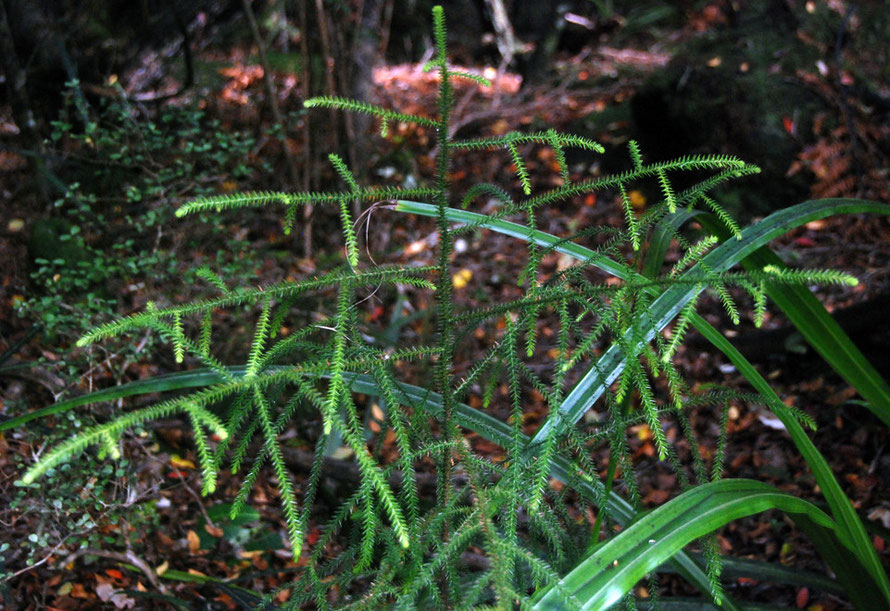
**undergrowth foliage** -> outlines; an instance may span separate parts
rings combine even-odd
[[[433,10],[436,55],[426,68],[439,74],[438,102],[433,117],[406,114],[359,101],[328,97],[307,100],[306,106],[372,114],[379,119],[384,137],[391,122],[409,122],[436,131],[435,183],[420,189],[359,186],[343,159],[328,157],[345,189],[314,193],[261,192],[202,197],[180,207],[177,217],[203,211],[281,205],[285,232],[290,232],[300,205],[332,205],[339,210],[345,245],[344,264],[316,277],[259,287],[231,287],[208,267],[197,271],[216,296],[166,308],[153,307],[97,328],[80,339],[80,345],[149,328],[171,344],[177,361],[199,363],[218,377],[215,384],[120,416],[77,435],[45,454],[21,479],[26,485],[93,445],[115,458],[123,432],[151,419],[182,413],[192,425],[206,495],[214,492],[217,474],[225,467],[243,475],[232,509],[233,518],[248,505],[252,488],[266,463],[273,469],[293,557],[303,566],[287,605],[331,608],[329,593],[336,587],[343,603],[366,607],[533,606],[536,596],[554,592],[570,607],[586,606],[559,580],[628,520],[614,512],[619,491],[636,511],[643,507],[627,436],[629,427],[649,431],[660,461],[673,469],[683,490],[721,480],[726,456],[728,411],[731,402],[762,403],[813,427],[810,417],[764,396],[708,387],[693,392],[673,359],[694,319],[702,291],[715,293],[732,322],[739,323],[742,294],[751,297],[756,323],[763,321],[768,285],[857,282],[853,277],[831,270],[790,271],[773,265],[745,272],[728,269],[734,263],[711,257],[720,240],[681,233],[673,218],[712,212],[737,241],[743,232],[710,193],[724,181],[757,174],[758,168],[729,155],[701,155],[648,164],[635,141],[628,144],[631,169],[620,174],[570,182],[564,149],[572,147],[598,154],[603,147],[587,138],[550,130],[462,140],[451,139],[452,78],[482,78],[449,70],[443,10]],[[520,278],[525,294],[512,301],[468,310],[454,297],[452,261],[456,236],[491,227],[527,242],[527,259]],[[434,217],[438,230],[438,257],[435,266],[381,266],[362,260],[351,211],[353,202]],[[398,286],[435,291],[436,334],[425,344],[388,348],[367,339],[357,307],[369,290],[383,294]],[[626,220],[624,227],[588,227],[558,238],[538,232],[537,220],[546,209],[590,192],[616,192]],[[335,510],[312,546],[305,541],[333,435],[352,451],[361,482]],[[523,198],[495,184],[477,184],[463,193],[454,193],[448,179],[453,154],[483,150],[508,155]],[[216,359],[211,352],[216,311],[253,305],[256,321],[246,365],[232,368]],[[321,422],[311,469],[299,482],[287,468],[280,437],[297,414],[309,411]],[[535,195],[525,157],[532,146],[552,147],[563,185]],[[481,328],[493,337],[490,346],[461,378],[455,374],[455,356],[468,331]],[[687,416],[691,407],[712,409],[720,429],[713,452],[706,460]],[[304,296],[335,293],[325,319],[295,329],[290,323]],[[541,280],[540,263],[547,253],[575,248],[578,239],[597,244],[574,255],[577,262]],[[712,600],[722,600],[718,546],[708,537],[702,544]],[[663,199],[639,213],[627,194],[644,179],[657,184]],[[523,423],[532,392],[549,406],[547,418],[532,432]],[[499,442],[501,456],[477,454],[463,436],[466,429]],[[540,362],[538,328],[543,316],[556,328],[546,362]],[[385,419],[375,431],[368,427],[362,393],[384,407]],[[432,499],[420,493],[416,474],[433,467],[437,483]],[[681,192],[674,189],[670,175],[694,171],[705,178]],[[674,241],[683,254],[670,266],[653,244]],[[411,369],[432,372],[430,387],[414,386],[402,378]],[[680,295],[671,311],[658,315],[659,299],[670,291]],[[470,210],[481,200],[497,200],[499,209],[484,215]],[[383,439],[392,439],[398,456],[384,460]],[[609,447],[608,465],[596,463],[594,448]],[[626,589],[609,595],[608,603],[633,599]],[[496,406],[509,416],[500,421],[485,411]],[[657,599],[658,584],[653,572],[648,592]],[[609,278],[591,273],[592,265],[611,272]],[[590,509],[594,524],[577,519]],[[467,406],[473,396],[483,409]],[[597,417],[581,419],[593,407]]]

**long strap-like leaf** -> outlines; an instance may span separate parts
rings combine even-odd
[[[886,425],[890,427],[890,387],[808,288],[802,285],[768,283],[766,289],[769,296],[820,355],[842,378],[859,392],[867,402],[866,406]],[[763,247],[748,255],[742,262],[746,269],[760,270],[769,265],[785,269],[785,263],[769,248]],[[702,214],[696,218],[708,231],[724,239],[729,235],[711,214]]]
[[[705,262],[713,271],[723,271],[761,249],[771,240],[804,223],[835,214],[869,212],[890,215],[890,206],[875,202],[845,199],[811,201],[777,212],[743,231],[741,240],[729,239],[705,257]],[[807,459],[841,529],[841,537],[866,568],[874,581],[870,590],[879,594],[890,607],[890,585],[863,527],[824,460],[797,422],[787,416],[790,423],[789,433],[797,427],[792,436],[799,450]],[[559,407],[560,418],[549,420],[539,429],[529,444],[529,453],[552,432],[547,426],[570,426],[574,425],[617,377],[624,367],[625,357],[616,341],[584,375]],[[645,278],[627,270],[607,257],[575,244],[567,243],[554,236],[507,221],[488,219],[483,215],[451,209],[448,216],[451,221],[473,224],[549,247],[597,267],[625,280],[641,281]],[[691,283],[669,287],[650,306],[646,323],[649,330],[643,341],[648,341],[677,315],[682,308],[700,289]],[[431,216],[431,206],[414,202],[398,202],[396,210]],[[726,353],[719,339],[728,344],[721,334],[709,334],[701,324],[695,324],[703,334]],[[747,377],[758,390],[772,390],[764,380],[763,389],[752,375],[760,376],[752,366]],[[695,267],[683,275],[687,277],[699,273]],[[847,350],[858,351],[850,342]],[[693,323],[705,322],[695,316]],[[873,409],[882,410],[878,403]]]
[[[770,404],[775,415],[781,420],[798,450],[808,463],[838,525],[838,534],[844,544],[873,578],[872,587],[866,587],[875,602],[882,598],[885,607],[890,608],[890,583],[874,548],[856,511],[836,480],[828,463],[812,442],[798,421],[787,411],[779,398],[768,383],[742,354],[718,331],[699,315],[694,314],[690,320],[700,333],[726,355],[737,369]],[[845,583],[851,598],[855,593],[851,589],[860,590],[852,583]]]
[[[849,199],[827,199],[810,201],[779,211],[742,231],[742,239],[727,240],[704,258],[705,265],[715,272],[725,271],[764,246],[772,240],[805,223],[836,214],[853,213],[867,213],[890,214],[890,206],[872,201]],[[532,447],[538,445],[550,434],[552,426],[571,426],[579,420],[623,370],[625,357],[616,341],[582,377],[557,409],[561,418],[548,420],[537,431],[531,442]],[[627,281],[645,281],[645,277],[631,272],[606,256],[549,234],[514,223],[462,210],[448,209],[445,214],[450,221],[475,225],[551,248],[585,262]],[[651,324],[642,341],[648,341],[677,315],[685,304],[703,289],[693,283],[683,283],[668,288],[652,303],[647,312]],[[397,211],[428,216],[437,215],[437,208],[428,204],[399,200],[394,207]],[[701,273],[700,266],[695,266],[682,276],[686,280],[699,277]],[[890,405],[886,411],[890,419]]]
[[[566,606],[565,595],[581,601],[583,609],[605,609],[620,601],[637,582],[696,539],[714,531],[733,520],[772,509],[779,509],[789,515],[801,529],[810,536],[839,577],[859,585],[861,572],[855,557],[841,545],[835,533],[835,524],[827,515],[810,503],[763,483],[744,479],[728,479],[695,487],[642,517],[587,557],[560,581],[560,588],[550,588],[532,607],[537,610],[562,608]],[[869,596],[867,582],[864,590],[847,590],[859,609],[877,601]]]
[[[154,392],[173,391],[209,386],[223,382],[225,378],[219,373],[208,368],[159,376],[151,379],[138,381],[82,396],[3,423],[7,426],[14,426],[25,420],[63,411],[82,405]],[[509,425],[465,404],[455,404],[455,419],[458,425],[475,432],[505,448],[514,442],[514,431]],[[568,485],[572,485],[592,503],[603,494],[602,484],[595,480],[578,479],[569,459],[556,455],[551,462],[551,475]],[[403,383],[396,384],[401,399],[437,418],[442,414],[441,396],[428,389]],[[675,570],[703,592],[709,592],[709,580],[700,563],[681,550],[670,561]],[[627,525],[637,517],[637,512],[629,502],[613,492],[608,497],[608,513],[618,524]],[[372,395],[382,392],[373,376],[363,374],[347,375],[352,391]],[[243,378],[247,367],[230,367],[227,372],[236,379]],[[724,599],[722,608],[732,611],[741,609],[730,599]],[[266,369],[264,373],[272,374],[288,368],[274,366]],[[522,434],[521,441],[527,444],[530,438]]]

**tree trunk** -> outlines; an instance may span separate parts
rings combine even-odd
[[[366,102],[371,102],[373,79],[373,72],[379,61],[379,35],[382,0],[364,0],[362,10],[356,30],[356,38],[353,45],[352,61],[349,86],[349,96]],[[367,162],[373,149],[369,136],[373,128],[372,117],[362,113],[356,113],[352,117],[354,134],[352,156],[353,171],[360,176],[366,174]]]
[[[50,201],[49,188],[43,143],[32,108],[27,87],[27,72],[20,62],[15,47],[11,29],[9,23],[6,0],[0,0],[0,62],[6,77],[8,100],[12,111],[13,119],[20,131],[22,141],[27,152],[27,161],[40,196],[46,204]]]

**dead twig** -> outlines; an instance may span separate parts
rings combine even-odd
[[[75,551],[63,559],[59,566],[64,567],[72,563],[76,560],[84,556],[95,556],[109,559],[124,563],[128,563],[137,568],[144,574],[153,587],[163,594],[168,594],[167,588],[163,585],[155,571],[149,566],[147,562],[129,550],[125,552],[117,552],[90,548],[86,548]]]

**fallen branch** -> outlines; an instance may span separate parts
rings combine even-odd
[[[99,549],[85,548],[76,551],[67,556],[60,564],[61,567],[65,567],[83,556],[95,556],[115,560],[119,562],[127,563],[139,569],[146,577],[153,587],[163,594],[169,593],[153,569],[142,559],[129,550],[125,552],[120,552],[108,551]]]

